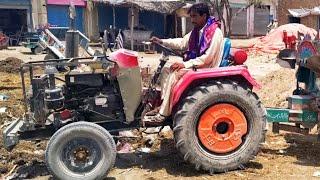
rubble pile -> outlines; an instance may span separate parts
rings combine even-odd
[[[19,72],[21,63],[24,62],[20,59],[12,57],[9,57],[4,60],[0,61],[0,72],[12,73],[16,73]]]
[[[290,23],[292,24],[289,24],[283,25],[275,29],[270,33],[263,37],[257,38],[251,49],[260,51],[259,50],[266,53],[277,53],[282,49],[286,46],[285,45],[283,41],[283,32],[286,31],[290,37],[290,35],[296,35],[294,36],[298,37],[298,32],[305,35],[309,34],[313,40],[317,36],[317,31],[302,24]]]

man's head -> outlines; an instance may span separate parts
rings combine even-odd
[[[197,3],[193,5],[192,5],[189,10],[188,13],[190,15],[192,24],[196,27],[201,28],[205,25],[207,21],[210,16],[209,9],[208,5],[205,3]]]

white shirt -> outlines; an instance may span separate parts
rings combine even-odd
[[[205,52],[204,54],[194,59],[190,59],[189,61],[185,62],[184,63],[185,68],[190,68],[196,66],[200,68],[207,68],[218,67],[220,64],[223,55],[224,41],[223,35],[222,31],[218,28],[217,27],[214,34],[209,47]],[[162,40],[164,45],[174,49],[185,51],[188,49],[188,43],[190,38],[191,32],[190,32],[182,38],[166,39]],[[199,37],[201,37],[203,32],[204,27],[198,32],[200,33]]]

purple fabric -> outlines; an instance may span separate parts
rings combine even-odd
[[[218,24],[214,17],[210,17],[207,21],[207,22],[205,26],[199,44],[199,33],[200,29],[198,28],[194,28],[191,33],[189,41],[189,47],[187,52],[187,56],[185,59],[185,61],[187,61],[191,59],[193,59],[200,56],[204,54],[205,52],[209,47],[215,31],[218,26]]]

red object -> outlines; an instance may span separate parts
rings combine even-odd
[[[283,41],[285,44],[285,48],[292,49],[296,49],[296,40],[297,40],[296,36],[292,35],[293,36],[288,36],[287,31],[283,31]]]
[[[236,106],[229,104],[221,103],[223,104],[218,104],[214,105],[208,109],[201,115],[197,129],[198,131],[198,135],[199,139],[203,146],[204,146],[210,151],[217,153],[228,153],[234,150],[240,146],[242,142],[242,136],[247,133],[247,122],[245,117],[243,113]]]
[[[72,117],[70,116],[72,116],[70,111],[67,109],[66,109],[62,111],[61,110],[60,115],[62,120],[66,120],[70,118]]]
[[[246,52],[246,51],[239,49],[231,49],[230,55],[233,57],[233,60],[236,65],[240,65],[244,64],[244,61],[245,63],[248,57],[247,53]]]
[[[9,43],[9,37],[4,34],[0,32],[0,49],[7,47]]]
[[[50,5],[68,5],[68,7],[71,3],[71,2],[76,6],[80,6],[85,7],[86,5],[86,4],[85,0],[47,0],[47,4]]]
[[[253,87],[260,89],[261,87],[250,74],[246,67],[242,66],[229,66],[231,67],[226,67],[202,69],[198,69],[197,71],[189,70],[177,83],[173,88],[171,97],[170,106],[171,108],[175,106],[179,100],[183,92],[189,87],[192,82],[197,80],[211,78],[226,77],[238,76],[243,77],[244,81],[246,82]]]
[[[120,49],[116,51],[112,53],[111,53],[110,57],[117,63],[120,68],[133,68],[138,66],[138,57],[136,52],[123,49]]]

